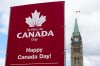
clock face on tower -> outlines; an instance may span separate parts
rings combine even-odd
[[[77,42],[80,40],[78,38],[74,38],[74,41]]]

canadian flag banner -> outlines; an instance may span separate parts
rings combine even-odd
[[[9,30],[7,47],[6,58],[6,65],[4,66],[64,66],[64,1],[60,1],[56,2],[52,2],[44,3],[34,4],[18,6],[11,7],[10,21]]]

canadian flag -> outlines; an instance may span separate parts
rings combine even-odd
[[[79,10],[77,11],[75,12],[78,13],[81,11]]]

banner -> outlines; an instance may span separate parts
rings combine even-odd
[[[6,64],[5,66],[38,66],[64,66],[64,2],[62,1],[58,2],[56,2],[42,3],[36,4],[26,5],[11,7],[10,23],[9,28],[8,41],[6,57]]]

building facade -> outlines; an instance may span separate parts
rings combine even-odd
[[[82,40],[79,30],[77,20],[76,18],[75,21],[74,29],[71,39],[71,66],[83,66],[83,51]]]

